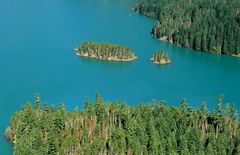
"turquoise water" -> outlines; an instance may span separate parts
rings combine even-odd
[[[240,111],[240,59],[231,57],[197,52],[167,44],[153,39],[149,33],[154,22],[129,10],[129,7],[135,2],[130,0],[43,0],[39,1],[31,0],[0,0],[0,114],[0,146],[1,154],[7,155],[12,153],[12,146],[3,136],[4,129],[8,126],[11,116],[18,109],[29,100],[33,100],[33,96],[37,92],[41,93],[42,100],[56,104],[62,100],[70,111],[77,106],[82,107],[83,100],[87,96],[94,98],[96,92],[100,92],[104,99],[111,101],[114,100],[126,101],[135,105],[140,101],[148,101],[153,98],[166,100],[169,105],[177,105],[183,97],[188,99],[190,105],[194,107],[198,107],[202,101],[207,101],[209,108],[213,108],[215,104],[217,97],[220,93],[225,93],[225,102],[234,102]],[[81,42],[94,40],[109,42],[122,44],[134,48],[135,52],[139,59],[133,62],[127,63],[92,60],[77,57],[72,50]],[[168,52],[173,64],[165,66],[157,66],[150,63],[149,59],[154,51],[161,48]]]

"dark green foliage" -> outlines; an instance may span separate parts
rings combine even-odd
[[[153,100],[146,104],[139,103],[139,105],[135,107],[115,102],[111,104],[104,102],[98,93],[94,105],[86,99],[84,109],[81,111],[76,109],[72,112],[67,112],[62,103],[56,108],[45,104],[43,108],[41,106],[40,97],[36,96],[36,108],[29,103],[18,112],[15,113],[10,123],[10,127],[6,129],[6,135],[14,144],[14,154],[26,155],[31,154],[37,155],[42,154],[87,154],[126,154],[130,155],[141,154],[161,154],[172,155],[176,154],[185,155],[199,154],[202,155],[207,154],[211,155],[220,154],[240,154],[240,130],[236,110],[228,104],[226,108],[222,108],[222,103],[223,95],[219,97],[215,111],[211,113],[206,111],[206,104],[204,103],[200,109],[193,109],[189,108],[186,100],[182,100],[179,107],[173,107],[165,106],[163,101],[157,102]]]
[[[136,6],[132,9],[142,14],[152,18],[158,19],[152,30],[152,34],[156,37],[162,40],[173,43],[185,47],[203,51],[207,51],[225,54],[238,55],[240,52],[240,0],[208,0],[210,1],[202,0],[139,0]]]
[[[40,98],[38,94],[36,97],[36,106],[37,107],[33,108],[30,102],[25,106],[18,112],[16,112],[12,118],[10,126],[10,133],[7,134],[9,139],[14,143],[14,154],[28,155],[29,154],[56,154],[59,150],[61,145],[62,137],[62,131],[64,130],[67,113],[64,108],[64,107],[61,103],[58,108],[50,106],[45,105],[43,109],[41,109],[40,104]]]
[[[163,50],[159,50],[155,52],[151,58],[151,60],[153,63],[160,64],[164,64],[171,63],[170,59],[168,57],[167,52],[166,54]]]
[[[127,48],[120,45],[106,43],[88,42],[87,42],[80,44],[80,47],[76,48],[75,51],[76,51],[78,55],[91,58],[107,60],[118,61],[130,61],[136,59],[136,57],[134,54],[132,49],[131,48]]]

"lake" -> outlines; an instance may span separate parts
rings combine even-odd
[[[93,98],[98,91],[104,99],[108,101],[124,101],[135,105],[142,101],[146,102],[152,99],[161,100],[166,100],[167,104],[174,106],[178,105],[181,99],[186,98],[192,107],[199,107],[203,101],[207,101],[209,109],[213,109],[216,103],[217,98],[220,93],[224,93],[225,97],[224,102],[235,103],[237,110],[240,110],[240,58],[236,58],[228,56],[198,52],[173,45],[161,42],[153,38],[150,34],[151,29],[155,21],[128,10],[136,2],[131,0],[44,0],[40,1],[30,0],[0,0],[0,100],[0,146],[1,154],[8,155],[12,154],[12,145],[3,137],[4,130],[8,125],[13,113],[18,110],[28,101],[33,101],[35,93],[40,93],[42,101],[46,101],[50,104],[56,105],[60,102],[64,103],[69,111],[76,107],[82,107],[86,96]],[[97,41],[115,43],[134,48],[134,52],[140,58],[133,62],[113,62],[94,60],[77,57],[74,53],[73,49],[81,43],[87,41]],[[173,63],[165,66],[158,66],[151,63],[150,58],[154,52],[159,49],[163,49],[167,52]]]

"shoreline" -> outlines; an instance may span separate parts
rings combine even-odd
[[[197,50],[192,48],[188,48],[172,42],[167,40],[165,37],[157,38],[159,37],[157,37],[153,34],[151,34],[151,36],[159,41],[160,41],[174,45],[176,45],[176,46],[192,50],[195,50],[201,52],[213,54],[224,55],[226,55],[237,58],[240,58],[240,54],[236,55],[237,54],[224,54],[216,52],[209,51],[205,51]]]
[[[152,61],[153,64],[162,65],[171,64],[173,62],[169,62],[161,63],[163,62]]]
[[[237,54],[232,54],[233,57],[240,58],[240,54],[235,55]]]
[[[168,61],[161,60],[160,62],[158,61],[154,61],[152,58],[150,59],[153,64],[161,65],[170,64],[172,63],[170,60]]]
[[[106,58],[101,58],[94,56],[96,55],[90,56],[89,57],[87,53],[85,54],[81,54],[77,52],[76,51],[76,55],[82,57],[90,58],[100,60],[112,61],[121,62],[130,62],[135,60],[139,57],[135,56],[132,57],[134,58],[126,59],[120,59],[112,57]]]

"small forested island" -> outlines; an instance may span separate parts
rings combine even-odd
[[[151,59],[152,63],[157,64],[170,64],[171,62],[171,61],[168,56],[167,53],[166,53],[162,50],[158,50],[158,51],[154,53],[155,54],[151,57],[150,61]]]
[[[79,47],[75,49],[77,55],[81,56],[86,57],[97,59],[113,61],[132,61],[136,59],[137,58],[134,54],[132,48],[123,47],[123,46],[115,44],[106,43],[88,42],[84,42],[86,43],[82,43]]]
[[[153,36],[161,40],[179,45],[188,48],[209,52],[232,55],[240,58],[240,0],[233,0],[229,1],[223,0],[208,1],[204,0],[180,0],[140,0],[132,9],[137,12],[151,18],[157,19],[157,21],[153,28],[151,32]]]
[[[215,110],[211,112],[207,110],[205,102],[199,109],[193,109],[189,107],[186,100],[181,101],[179,107],[174,107],[166,106],[164,101],[157,102],[153,100],[146,104],[140,103],[136,106],[133,106],[117,102],[109,103],[103,101],[101,97],[97,94],[94,103],[86,99],[83,110],[76,109],[69,113],[61,103],[57,108],[51,105],[42,104],[38,95],[36,96],[35,107],[29,102],[19,111],[14,114],[11,120],[10,125],[6,130],[5,135],[14,145],[14,154],[47,154],[54,155],[59,154],[63,155],[78,154],[87,155],[94,154],[125,154],[132,155],[151,154],[155,155],[160,154],[173,155],[177,154],[184,155],[222,155],[229,154],[236,155],[240,154],[240,131],[238,119],[238,115],[233,105],[227,104],[225,108],[222,108],[222,102],[223,96],[219,97]]]

